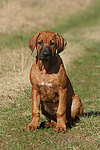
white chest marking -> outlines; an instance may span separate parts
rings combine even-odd
[[[41,82],[43,83],[39,83],[42,85],[44,85],[44,82]]]
[[[52,86],[52,84],[50,83],[46,83],[47,86]]]
[[[46,85],[43,81],[41,84],[40,82],[40,85],[45,86],[45,85],[48,86],[52,86],[52,84],[50,83],[46,83]]]

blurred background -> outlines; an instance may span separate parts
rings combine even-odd
[[[61,24],[59,23],[63,21],[61,20],[65,18],[67,19],[71,16],[76,14],[84,10],[91,4],[92,0],[85,0],[85,2],[83,2],[80,0],[73,1],[67,0],[61,0],[63,1],[57,0],[41,0],[16,0],[18,1],[12,0],[0,0],[0,32],[6,34],[10,34],[14,32],[18,32],[21,31],[25,33],[30,33],[28,32],[34,31],[39,28],[43,28],[52,27],[58,24]]]
[[[77,56],[81,54],[80,49],[81,49],[81,45],[79,43],[75,43],[75,44],[71,41],[75,36],[76,29],[74,30],[75,27],[80,26],[80,24],[84,26],[84,22],[87,22],[80,17],[75,19],[76,16],[84,11],[86,11],[93,2],[92,0],[85,0],[85,2],[80,0],[73,1],[67,0],[61,0],[63,1],[57,0],[36,0],[4,0],[0,0],[0,68],[1,86],[3,85],[2,89],[0,91],[4,91],[10,86],[15,89],[15,85],[16,87],[21,82],[19,81],[24,79],[25,85],[27,81],[29,85],[28,75],[26,76],[29,72],[30,66],[33,60],[33,58],[31,58],[30,51],[27,46],[27,42],[32,35],[39,30],[40,31],[46,30],[50,30],[56,32],[57,32],[66,38],[67,41],[70,41],[66,52],[62,54],[64,58],[63,59],[67,66],[68,66],[70,61],[75,57],[77,52]],[[90,35],[90,29],[84,27],[84,31],[78,31],[80,36],[81,32],[82,32],[82,36],[88,38],[94,38],[94,32],[97,32],[98,36],[100,36],[98,33],[99,26],[95,27],[97,28],[91,27],[93,31],[92,35]],[[24,74],[25,76],[21,77],[24,70],[28,72]],[[89,18],[86,16],[82,16],[84,17],[88,20]],[[97,35],[95,35],[95,39],[97,37],[98,39]],[[67,51],[67,55],[65,54]],[[17,77],[16,75],[17,72]]]

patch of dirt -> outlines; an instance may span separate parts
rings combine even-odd
[[[22,31],[26,33],[31,31],[32,29],[33,31],[37,28],[40,28],[49,26],[53,26],[59,22],[60,22],[62,18],[66,17],[67,18],[72,15],[74,15],[79,12],[87,8],[87,7],[91,2],[93,0],[85,0],[85,2],[80,0],[71,1],[69,0],[52,0],[54,1],[48,0],[27,0],[29,1],[25,0],[11,0],[7,1],[4,1],[0,2],[1,3],[0,12],[0,32],[3,33],[7,33],[9,34],[13,32]]]

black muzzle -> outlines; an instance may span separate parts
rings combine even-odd
[[[52,55],[51,50],[47,48],[43,48],[40,53],[39,55],[39,59],[42,60],[51,60]]]

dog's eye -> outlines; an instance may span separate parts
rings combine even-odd
[[[52,47],[56,44],[52,41],[50,43],[51,48]]]
[[[40,46],[44,45],[43,44],[42,40],[41,42],[40,40],[37,44]]]

